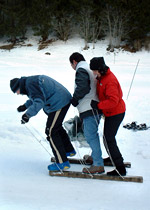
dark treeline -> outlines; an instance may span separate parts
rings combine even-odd
[[[72,34],[79,34],[85,41],[85,47],[88,47],[88,42],[93,42],[93,45],[98,40],[107,36],[109,39],[109,47],[111,48],[120,46],[124,42],[137,50],[144,46],[145,48],[149,48],[150,24],[150,7],[149,0],[99,0],[0,0],[0,37],[8,37],[11,42],[15,43],[17,39],[24,39],[29,28],[33,29],[35,35],[40,36],[43,41],[47,40],[49,35],[54,35],[59,39],[66,41]]]

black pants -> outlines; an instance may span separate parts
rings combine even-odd
[[[116,139],[115,137],[119,128],[120,125],[125,115],[125,113],[124,113],[109,117],[105,117],[104,128],[104,134],[103,138],[105,147],[109,155],[110,152],[110,155],[115,165],[115,166],[119,166],[123,164],[123,158],[117,145]]]
[[[68,135],[62,125],[64,118],[69,108],[70,104],[68,104],[68,105],[57,111],[53,112],[48,115],[48,117],[46,125],[46,130],[45,132],[47,136],[47,140],[51,143],[50,144],[51,147],[57,163],[62,163],[68,160],[66,156],[66,152],[70,152],[74,150],[74,149],[71,143]]]

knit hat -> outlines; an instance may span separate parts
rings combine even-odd
[[[95,57],[91,59],[90,62],[90,66],[91,70],[100,70],[104,68],[105,66],[104,58],[102,57]]]
[[[101,75],[105,75],[107,71],[109,68],[110,67],[106,66],[105,62],[103,57],[95,57],[91,59],[90,62],[90,69],[94,71],[94,70],[98,70],[99,71]]]
[[[10,86],[11,90],[15,93],[19,88],[19,78],[15,78],[11,80],[10,81]]]

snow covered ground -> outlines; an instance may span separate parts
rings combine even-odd
[[[26,43],[32,43],[33,47],[19,47],[10,51],[0,50],[0,116],[0,210],[73,210],[150,210],[150,204],[149,194],[150,184],[150,141],[149,137],[150,133],[150,129],[145,131],[133,131],[124,129],[122,125],[136,120],[138,124],[145,123],[150,127],[150,110],[149,106],[150,102],[150,53],[143,51],[133,54],[127,52],[117,51],[114,53],[109,53],[105,50],[107,42],[103,41],[96,43],[96,48],[92,50],[92,44],[89,50],[83,52],[84,43],[82,39],[76,38],[69,40],[65,43],[61,41],[57,41],[52,44],[46,49],[38,51],[37,40],[30,40]],[[126,115],[124,120],[117,135],[117,141],[125,161],[130,161],[132,164],[132,168],[128,169],[128,175],[139,175],[144,177],[144,183],[132,183],[109,181],[91,180],[54,177],[49,177],[47,167],[50,163],[52,153],[48,144],[45,140],[45,129],[46,117],[42,110],[37,116],[32,118],[28,124],[24,125],[20,124],[21,115],[15,110],[18,106],[24,103],[27,98],[24,96],[18,96],[12,93],[9,86],[10,79],[17,77],[41,74],[49,75],[64,85],[72,94],[74,87],[74,75],[75,73],[71,67],[68,58],[75,51],[83,53],[88,63],[93,56],[104,56],[106,63],[116,75],[121,83],[127,107]],[[90,148],[84,148],[79,146],[78,142],[73,142],[78,153],[76,157],[81,157],[85,154],[90,154]],[[65,120],[72,118],[77,114],[77,110],[71,106]],[[135,68],[139,59],[140,59],[132,87],[128,99],[127,97]],[[72,165],[70,170],[82,170],[83,166]],[[103,156],[107,157],[101,138],[101,143],[103,151]],[[102,136],[103,124],[103,119],[100,126],[100,136]],[[46,150],[40,145],[38,141],[46,148]],[[113,169],[105,167],[106,171]],[[52,55],[45,55],[48,51]]]

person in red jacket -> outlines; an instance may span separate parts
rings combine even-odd
[[[103,57],[94,57],[94,58],[90,60],[90,68],[93,72],[96,77],[97,75],[97,92],[99,100],[99,102],[93,100],[91,101],[91,105],[93,109],[100,109],[103,113],[105,117],[103,138],[105,147],[109,155],[109,158],[112,162],[114,166],[115,164],[116,169],[107,173],[107,175],[120,176],[118,175],[125,176],[126,174],[126,170],[123,162],[123,158],[121,153],[117,145],[116,139],[115,137],[119,128],[120,125],[125,115],[125,111],[126,109],[124,100],[122,99],[123,95],[121,87],[115,75],[111,72],[109,67],[107,66],[106,65]]]

